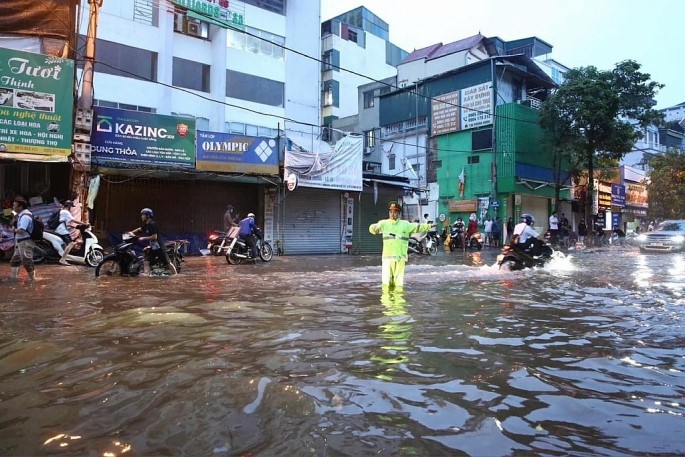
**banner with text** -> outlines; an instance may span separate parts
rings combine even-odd
[[[197,153],[196,166],[198,170],[210,171],[278,175],[279,167],[278,143],[276,138],[257,137],[199,130],[197,134]]]
[[[73,86],[74,64],[72,60],[2,48],[0,48],[0,153],[16,153],[67,156],[71,154],[73,130]]]
[[[130,168],[145,165],[152,165],[160,167],[195,167],[195,119],[99,107],[94,107],[93,129],[91,138],[92,148],[92,165]]]
[[[470,129],[486,125],[492,124],[494,108],[492,82],[488,82],[445,94],[434,96],[431,105],[431,131],[434,136],[462,130]]]
[[[332,149],[325,142],[320,142],[320,147],[328,149],[311,152],[292,148],[285,151],[284,166],[284,181],[287,182],[294,175],[299,186],[308,187],[354,191],[362,191],[363,136],[359,135],[348,135],[338,141]]]

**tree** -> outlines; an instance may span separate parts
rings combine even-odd
[[[554,151],[559,157],[559,163],[565,160],[576,170],[570,170],[576,174],[583,169],[587,169],[588,182],[585,205],[585,219],[590,220],[592,206],[594,169],[597,164],[615,163],[632,150],[635,142],[643,137],[643,129],[648,125],[661,123],[664,116],[653,108],[655,94],[663,85],[650,80],[650,75],[639,71],[641,67],[636,61],[627,60],[617,64],[612,71],[602,71],[593,66],[572,69],[565,74],[565,80],[544,104],[540,112],[540,123],[549,138],[553,138]]]
[[[676,219],[685,218],[685,152],[674,148],[661,155],[655,156],[649,163],[650,169],[648,173],[649,181],[647,185],[647,190],[649,197],[649,208],[648,213],[651,218]]]

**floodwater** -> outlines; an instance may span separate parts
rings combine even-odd
[[[83,267],[38,266],[38,282],[0,282],[0,455],[171,456],[592,456],[685,455],[685,254],[641,255],[634,247],[613,248],[575,253],[540,270],[503,273],[493,266],[496,250],[464,255],[457,253],[410,259],[403,295],[381,296],[379,256],[276,257],[268,264],[229,266],[223,257],[190,257],[179,276],[168,278],[94,278],[94,270]],[[0,276],[8,275],[9,264],[2,262]]]

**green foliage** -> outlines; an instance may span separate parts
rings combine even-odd
[[[674,219],[685,218],[685,152],[676,149],[672,149],[662,155],[655,156],[650,162],[649,180],[647,187],[649,198],[649,216],[653,218]]]
[[[540,124],[545,130],[545,138],[552,143],[554,153],[559,156],[558,163],[570,163],[572,175],[578,176],[581,170],[587,170],[587,175],[595,178],[594,169],[596,165],[616,162],[632,149],[636,141],[643,137],[641,127],[662,122],[663,116],[653,108],[653,98],[663,85],[650,80],[650,75],[640,72],[640,63],[628,60],[618,63],[612,71],[603,71],[591,66],[571,69],[565,75],[565,80],[554,94],[544,103],[540,113]],[[589,179],[587,197],[591,198],[593,181]],[[589,203],[586,207],[586,217],[589,210]]]

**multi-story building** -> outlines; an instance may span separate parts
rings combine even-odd
[[[389,25],[366,8],[362,6],[321,23],[322,81],[322,117],[324,125],[330,126],[335,119],[357,114],[358,110],[357,95],[359,86],[398,75],[396,66],[407,56],[406,52],[389,41]],[[364,100],[363,105],[366,109],[373,107],[377,100],[371,91],[363,94]]]
[[[562,211],[571,212],[567,177],[556,179],[551,152],[540,140],[542,133],[537,123],[537,111],[556,84],[552,77],[553,70],[564,66],[549,64],[550,45],[535,37],[509,42],[477,35],[446,45],[438,44],[412,52],[398,68],[398,84],[402,89],[380,97],[381,144],[390,143],[395,154],[387,154],[382,165],[383,172],[391,174],[397,170],[398,164],[410,163],[410,171],[417,173],[422,193],[405,198],[405,206],[413,207],[416,214],[428,213],[434,218],[442,214],[453,221],[457,216],[466,217],[473,212],[482,220],[486,215],[517,218],[521,212],[533,213],[542,229],[551,207],[560,205]],[[559,182],[562,186],[561,197],[566,203],[554,202],[555,194],[554,187]],[[546,72],[533,58],[544,58],[548,63]]]
[[[320,134],[320,4],[306,0],[192,0],[172,0],[162,3],[152,0],[106,0],[102,2],[83,2],[78,28],[76,81],[82,85],[86,37],[96,35],[92,89],[93,107],[92,130],[86,125],[75,147],[77,165],[90,177],[100,177],[93,211],[95,228],[113,234],[129,229],[139,222],[138,211],[143,207],[153,207],[163,230],[170,236],[185,235],[196,241],[195,250],[209,231],[221,227],[222,215],[229,202],[243,215],[254,211],[269,237],[279,230],[274,215],[279,189],[282,151],[279,132],[310,132],[310,137]],[[88,27],[96,10],[97,31]]]
[[[685,119],[685,101],[676,105],[660,110],[664,115],[666,122],[679,122]]]

